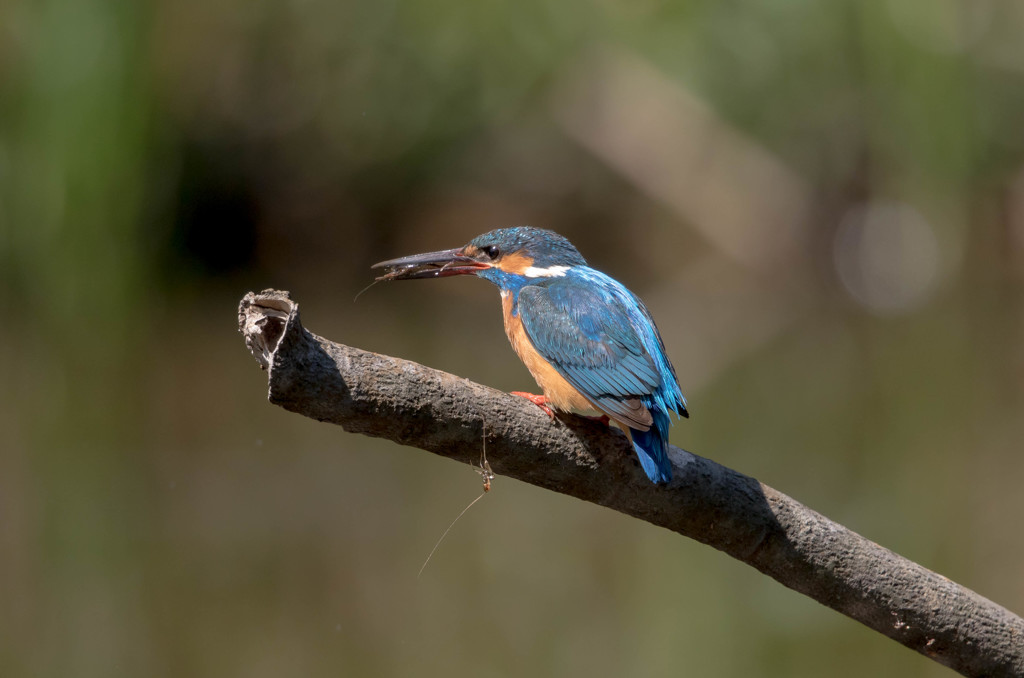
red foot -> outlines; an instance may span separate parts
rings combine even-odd
[[[610,419],[608,415],[594,416],[590,416],[584,415],[584,418],[594,421],[602,423],[606,426],[610,426]]]
[[[533,394],[526,392],[514,391],[509,394],[525,398],[532,402],[546,412],[551,419],[555,419],[555,413],[547,404],[548,400],[546,396]]]

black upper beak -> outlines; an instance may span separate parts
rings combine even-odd
[[[399,280],[428,278],[472,274],[491,267],[491,265],[464,255],[461,248],[420,254],[379,262],[371,267],[388,269],[385,274],[376,279],[380,280]]]

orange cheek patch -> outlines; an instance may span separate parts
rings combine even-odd
[[[526,270],[533,265],[534,259],[521,253],[516,252],[506,255],[498,262],[497,267],[506,272],[521,275],[525,275]]]

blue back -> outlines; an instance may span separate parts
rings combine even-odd
[[[671,466],[667,456],[667,445],[671,411],[687,417],[686,403],[657,329],[644,303],[616,280],[588,266],[574,266],[562,276],[539,279],[513,290],[517,297],[512,311],[520,316],[527,334],[537,350],[575,388],[604,413],[628,426],[642,466],[652,482],[666,482],[671,479]]]

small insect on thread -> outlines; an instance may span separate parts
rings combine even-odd
[[[485,496],[491,490],[491,482],[495,477],[486,456],[486,423],[481,416],[482,428],[482,447],[480,460],[477,466],[473,467],[474,471],[479,474],[482,480],[482,493],[466,506],[456,517],[436,542],[417,574],[418,580],[428,564],[444,539],[458,521],[468,510]]]

